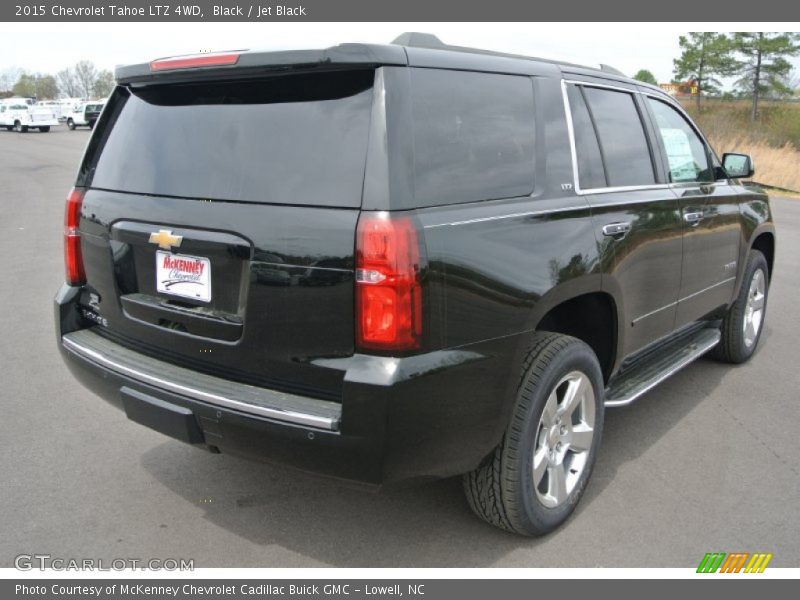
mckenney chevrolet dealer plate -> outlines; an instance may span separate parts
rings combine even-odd
[[[206,258],[177,254],[161,251],[156,251],[156,276],[157,292],[208,302],[211,300],[211,275],[210,260]]]

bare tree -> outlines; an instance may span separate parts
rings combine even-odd
[[[113,73],[107,70],[103,70],[99,72],[94,83],[93,89],[94,97],[99,98],[103,98],[109,96],[115,85],[115,81]]]
[[[68,67],[69,68],[64,69],[56,74],[56,79],[58,84],[59,90],[69,98],[74,98],[80,96],[80,89],[73,69]]]
[[[90,61],[80,61],[75,65],[73,70],[77,85],[81,96],[87,98],[91,97],[94,85],[98,75],[97,67]]]
[[[0,92],[9,92],[18,81],[23,73],[23,70],[16,67],[11,67],[0,72]]]

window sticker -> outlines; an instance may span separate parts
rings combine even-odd
[[[675,128],[661,128],[660,130],[668,160],[671,177],[673,182],[688,181],[695,181],[700,170],[695,162],[691,147],[690,141],[687,135],[683,130]]]

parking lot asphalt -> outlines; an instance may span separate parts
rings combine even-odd
[[[0,425],[0,566],[11,566],[18,554],[43,553],[65,558],[193,558],[197,567],[291,567],[336,566],[381,567],[596,567],[693,567],[710,551],[773,552],[772,566],[800,567],[800,317],[800,200],[773,198],[778,232],[777,262],[760,349],[751,362],[735,368],[703,359],[681,371],[632,406],[608,411],[605,435],[594,476],[574,517],[561,530],[542,539],[525,539],[492,528],[471,515],[457,478],[376,495],[302,473],[194,449],[138,425],[81,387],[68,373],[57,352],[51,302],[63,279],[62,242],[64,202],[89,134],[59,126],[48,134],[0,132],[0,191],[3,216],[0,220],[0,359],[2,366]]]

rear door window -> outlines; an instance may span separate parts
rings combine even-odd
[[[633,95],[627,92],[587,86],[582,86],[583,93],[597,136],[605,167],[607,186],[615,187],[651,185],[656,182],[654,168],[648,143],[640,116]]]
[[[580,87],[572,85],[568,86],[568,96],[572,119],[577,158],[579,185],[581,189],[587,189],[607,187],[606,177],[599,145],[593,124]]]
[[[209,81],[180,84],[118,87],[100,121],[100,138],[91,142],[82,174],[91,177],[91,187],[144,194],[250,202],[348,207],[360,207],[372,102],[373,70],[273,76],[253,80]]]
[[[415,194],[417,205],[428,206],[530,195],[533,190],[535,122],[532,81],[527,77],[431,69],[411,69]]]

